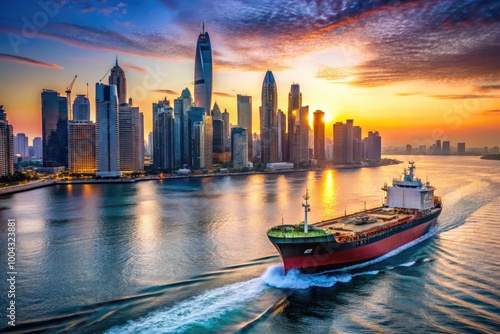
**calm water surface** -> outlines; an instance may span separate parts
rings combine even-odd
[[[435,230],[416,241],[380,259],[344,270],[315,275],[302,275],[292,271],[283,277],[280,260],[266,235],[267,229],[282,222],[297,223],[302,219],[302,196],[307,186],[311,194],[311,220],[316,221],[356,211],[381,204],[383,193],[380,188],[401,173],[405,165],[337,171],[332,170],[282,175],[264,175],[140,182],[135,184],[78,185],[49,187],[0,198],[0,253],[5,260],[7,219],[14,218],[17,222],[17,273],[16,298],[18,331],[142,333],[211,333],[240,331],[247,333],[339,333],[382,332],[494,333],[500,331],[500,277],[498,261],[500,246],[500,162],[480,160],[476,157],[423,157],[416,157],[417,175],[437,187],[437,194],[443,198],[444,208]],[[0,283],[1,294],[8,290],[5,278]],[[4,316],[0,328],[9,329]],[[1,298],[1,309],[6,309],[6,298]]]

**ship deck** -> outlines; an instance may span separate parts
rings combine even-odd
[[[320,229],[327,230],[334,234],[361,233],[379,229],[384,226],[399,222],[405,219],[409,219],[414,216],[413,212],[406,210],[390,208],[379,208],[371,210],[365,211],[350,215],[315,223],[313,226]]]

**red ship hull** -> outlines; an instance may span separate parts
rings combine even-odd
[[[340,248],[332,252],[328,252],[320,254],[316,252],[306,255],[286,257],[287,250],[282,249],[283,244],[273,243],[279,252],[283,260],[285,273],[292,269],[299,269],[304,272],[310,273],[346,267],[375,259],[396,249],[418,238],[427,233],[432,226],[436,223],[438,217],[433,217],[432,219],[400,233],[385,238],[367,245],[355,247],[343,250]],[[306,248],[317,249],[319,245],[309,244]],[[321,248],[329,248],[328,242],[321,243]]]

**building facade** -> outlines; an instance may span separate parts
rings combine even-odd
[[[260,108],[260,126],[261,148],[261,162],[265,163],[272,162],[278,162],[278,120],[277,114],[278,110],[277,105],[277,87],[275,79],[272,72],[268,70],[266,73],[263,83],[262,92],[262,105]]]
[[[317,161],[325,161],[325,123],[324,119],[325,113],[320,110],[316,110],[313,115],[313,121],[314,143],[314,155]]]
[[[284,160],[288,161],[297,162],[298,158],[296,152],[296,142],[297,140],[296,125],[300,107],[302,106],[302,95],[300,91],[300,84],[292,84],[288,98],[288,121],[287,146],[288,144],[287,153]]]
[[[68,169],[70,173],[96,174],[96,125],[90,121],[78,121],[73,120],[68,122],[68,139],[69,145],[68,150],[69,154],[68,163]]]
[[[44,89],[41,94],[42,106],[42,131],[43,153],[43,167],[59,167],[61,166],[68,167],[68,134],[67,130],[68,114],[68,109],[67,98],[59,96],[58,92],[52,90]]]
[[[116,57],[115,66],[111,69],[109,79],[109,85],[115,85],[117,89],[118,99],[118,105],[127,104],[127,89],[125,73],[122,68],[118,65],[118,61]]]
[[[14,142],[13,127],[9,124],[7,119],[7,115],[4,109],[3,105],[0,105],[0,176],[5,176],[14,173]]]
[[[211,44],[208,32],[205,32],[203,24],[203,29],[198,38],[195,53],[195,65],[194,90],[195,106],[204,108],[205,113],[209,114],[211,105],[213,76],[212,69],[212,53]]]
[[[242,127],[247,129],[248,151],[248,158],[250,162],[253,158],[253,154],[252,138],[251,134],[253,133],[252,126],[252,96],[237,94],[237,121],[238,127]]]
[[[78,121],[90,121],[90,103],[88,98],[84,95],[77,95],[73,103],[73,120]]]
[[[103,177],[116,177],[121,175],[120,168],[120,152],[119,129],[119,119],[118,98],[117,87],[114,85],[107,85],[96,82],[96,133],[97,139],[96,152],[97,160],[96,158],[97,168],[96,175]]]
[[[231,130],[231,144],[232,150],[231,154],[232,158],[233,168],[242,168],[248,166],[248,133],[246,128],[242,127],[233,127]]]

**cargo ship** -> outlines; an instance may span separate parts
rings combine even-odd
[[[386,192],[382,206],[308,225],[308,212],[310,212],[309,195],[307,189],[304,197],[305,201],[302,205],[304,209],[304,221],[295,225],[288,225],[284,224],[273,227],[267,231],[268,237],[279,253],[283,261],[285,273],[293,269],[297,269],[305,273],[314,273],[347,267],[375,259],[416,239],[427,233],[431,227],[435,225],[442,210],[442,205],[440,197],[434,195],[435,187],[431,186],[429,182],[424,182],[414,175],[415,167],[414,162],[410,161],[409,166],[399,178],[393,180],[392,186],[384,185],[382,189]]]

